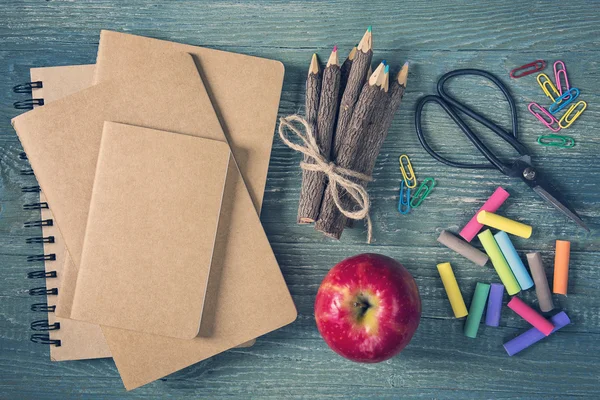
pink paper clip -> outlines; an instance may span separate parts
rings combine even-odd
[[[561,95],[570,89],[570,87],[567,74],[566,67],[563,61],[559,60],[553,64],[555,79],[556,88]],[[563,87],[563,82],[564,84],[564,90]],[[563,78],[561,79],[561,74]]]
[[[529,112],[532,114],[549,129],[553,132],[558,132],[561,128],[557,119],[548,111],[545,108],[534,102],[533,102],[528,105]],[[553,127],[554,124],[557,127]]]

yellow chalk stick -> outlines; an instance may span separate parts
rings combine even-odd
[[[486,211],[480,211],[477,215],[477,221],[482,224],[505,232],[511,234],[525,238],[529,238],[532,233],[532,227],[528,225],[518,222],[496,214]]]
[[[437,268],[441,278],[453,311],[456,318],[460,318],[466,316],[468,312],[454,274],[450,263],[447,262],[438,264]]]
[[[514,295],[521,291],[520,286],[502,253],[490,230],[488,229],[478,235],[479,239],[490,259],[496,271],[507,291],[510,296]]]

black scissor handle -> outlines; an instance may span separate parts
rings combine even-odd
[[[496,168],[502,171],[504,166],[498,159],[498,165],[492,161],[495,157],[476,136],[449,104],[441,97],[433,95],[428,95],[421,98],[417,103],[415,115],[415,123],[418,139],[422,146],[432,157],[441,162],[452,167],[467,169],[492,169]],[[467,137],[477,148],[491,163],[478,164],[462,163],[450,160],[440,155],[431,148],[425,139],[422,129],[421,122],[421,115],[423,107],[430,102],[438,103],[444,110],[461,129]],[[490,154],[493,159],[487,158],[486,153]]]
[[[515,102],[507,88],[497,77],[486,71],[475,69],[459,69],[445,74],[439,79],[437,87],[439,96],[425,96],[419,100],[415,115],[415,124],[418,138],[425,150],[437,160],[447,165],[459,168],[474,169],[483,169],[496,168],[505,174],[509,174],[512,167],[504,163],[490,150],[483,144],[472,130],[468,127],[457,113],[456,109],[490,129],[513,147],[521,155],[525,155],[529,152],[518,140],[518,126]],[[421,125],[421,117],[423,106],[429,102],[437,102],[461,129],[467,137],[491,164],[472,164],[455,162],[440,156],[426,143]],[[483,77],[495,84],[503,94],[509,105],[511,113],[512,132],[508,132],[447,94],[444,87],[446,81],[453,77],[464,75],[474,75]]]

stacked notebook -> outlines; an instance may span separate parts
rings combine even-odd
[[[52,220],[39,240],[44,242],[46,269],[32,274],[32,278],[47,278],[46,287],[34,290],[32,294],[47,294],[47,304],[37,303],[34,310],[48,313],[48,318],[31,327],[50,332],[33,334],[32,340],[50,344],[53,361],[113,357],[128,391],[237,346],[249,346],[260,336],[294,321],[297,312],[259,219],[284,72],[281,62],[102,30],[96,65],[31,69],[31,100],[22,104],[38,107],[12,120],[42,191],[39,204],[43,218]]]

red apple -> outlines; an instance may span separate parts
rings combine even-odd
[[[421,305],[418,288],[413,277],[403,265],[390,257],[368,253],[347,258],[332,268],[323,280],[317,294],[315,304],[315,316],[318,330],[330,348],[340,355],[353,361],[371,363],[380,362],[395,356],[409,343],[419,324],[421,312]]]

